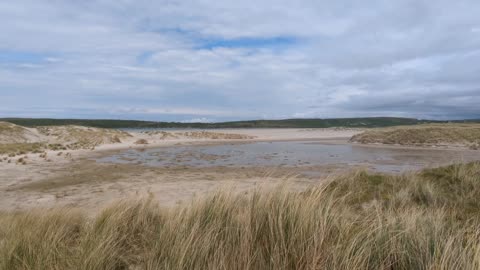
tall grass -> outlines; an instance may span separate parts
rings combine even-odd
[[[0,269],[388,269],[480,269],[480,162],[427,170],[409,175],[393,176],[359,172],[331,178],[319,185],[300,192],[284,183],[273,189],[258,189],[242,195],[228,190],[219,191],[185,205],[172,208],[161,208],[150,198],[137,201],[125,201],[107,208],[96,217],[90,218],[80,212],[69,209],[39,210],[0,214]]]

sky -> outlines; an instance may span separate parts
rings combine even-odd
[[[207,122],[252,119],[316,118],[387,116],[444,119],[480,118],[480,0],[339,0],[333,1],[311,0],[221,0],[85,0],[81,1],[51,0],[0,1],[0,117],[94,118],[194,122]]]

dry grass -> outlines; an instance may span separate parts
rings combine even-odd
[[[11,155],[12,156],[21,155],[32,152],[36,153],[40,153],[45,147],[45,145],[41,143],[14,143],[12,144],[0,144],[0,155],[5,154]]]
[[[123,139],[132,136],[124,131],[96,128],[92,128],[77,126],[38,127],[37,129],[29,129],[9,123],[4,122],[0,122],[0,154],[16,155],[25,153],[42,151],[47,149],[56,151],[61,150],[90,149],[102,144],[119,143]]]
[[[177,135],[187,137],[185,138],[204,139],[225,139],[242,140],[253,139],[256,137],[247,135],[241,134],[221,133],[219,132],[201,131],[194,131],[190,132],[176,133]]]
[[[408,126],[388,128],[372,129],[352,137],[351,141],[363,143],[376,143],[387,144],[410,145],[423,145],[427,146],[440,145],[454,145],[465,146],[473,148],[478,147],[480,143],[480,125],[476,124],[431,124],[427,125]]]
[[[35,143],[10,143],[8,144],[0,144],[0,155],[8,155],[11,157],[22,155],[30,153],[41,153],[47,150],[59,151],[60,150],[68,150],[67,146],[60,144]]]
[[[143,133],[153,136],[160,135],[159,139],[165,140],[172,139],[186,138],[187,139],[203,139],[224,140],[246,140],[253,139],[256,137],[242,134],[226,133],[206,131],[197,131],[177,132],[155,131],[147,131]]]
[[[39,139],[39,135],[32,131],[26,128],[20,126],[5,122],[0,122],[0,144],[7,144],[28,143],[37,142]]]
[[[16,125],[6,122],[0,122],[0,133],[8,132],[9,133],[21,132],[24,129],[20,126]]]
[[[244,194],[220,191],[186,205],[166,209],[158,207],[151,199],[123,202],[108,208],[94,218],[88,218],[80,212],[69,209],[41,210],[0,214],[0,269],[254,269],[479,269],[480,265],[480,163],[472,163],[427,170],[409,175],[393,176],[360,172],[333,178],[318,186],[314,186],[302,192],[294,191],[286,184],[267,190],[260,189]]]
[[[148,141],[145,139],[139,139],[134,143],[138,145],[139,144],[144,145],[148,144]]]
[[[103,144],[120,143],[122,139],[132,136],[129,134],[122,131],[110,129],[93,128],[78,126],[48,126],[46,127],[38,127],[37,129],[41,134],[46,136],[62,145],[68,149],[88,149]]]

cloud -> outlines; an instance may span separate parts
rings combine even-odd
[[[480,64],[480,3],[474,0],[446,1],[361,1],[272,1],[213,1],[191,0],[184,1],[108,0],[39,2],[30,0],[0,2],[0,116],[121,118],[178,121],[203,118],[216,121],[263,118],[371,116],[386,115],[431,118],[480,118]]]

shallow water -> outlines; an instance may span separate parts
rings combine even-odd
[[[99,162],[129,164],[139,164],[158,167],[175,166],[203,167],[224,166],[240,167],[257,166],[296,166],[294,167],[323,165],[358,166],[365,166],[375,171],[388,172],[400,172],[464,161],[480,160],[480,151],[422,149],[411,149],[372,147],[347,144],[324,144],[317,142],[262,142],[243,144],[211,145],[207,146],[184,146],[166,147],[142,150],[127,150],[111,155],[96,160]]]

